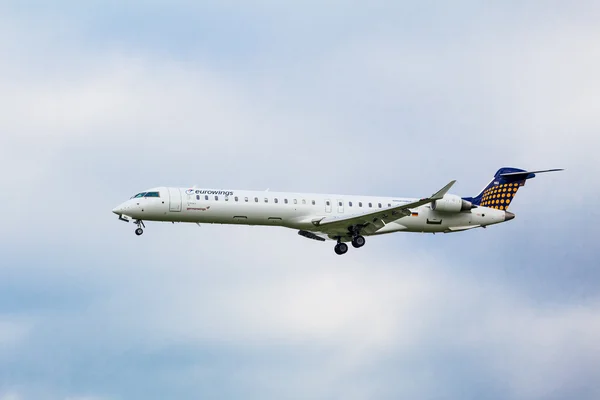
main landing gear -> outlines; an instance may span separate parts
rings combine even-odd
[[[348,251],[348,247],[345,243],[341,242],[338,242],[334,248],[335,253],[339,255],[343,255],[344,254]]]
[[[352,239],[352,243],[353,247],[358,248],[362,247],[365,243],[365,238],[359,234]]]
[[[143,233],[142,225],[145,228],[143,221],[138,219],[134,223],[138,226],[136,230],[135,229],[135,234],[138,236],[142,235]]]
[[[334,248],[335,253],[339,255],[341,255],[345,254],[348,250],[348,245],[345,243],[341,242],[341,238],[338,238],[338,242]],[[357,236],[354,236],[351,242],[353,247],[355,248],[359,248],[365,245],[365,239],[364,237],[360,235],[355,235]]]

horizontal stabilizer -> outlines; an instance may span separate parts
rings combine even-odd
[[[538,173],[553,172],[562,171],[565,169],[547,169],[549,170],[528,171],[511,172],[507,173],[502,173],[498,175],[504,177],[518,178],[522,178],[526,179],[529,177],[534,177],[529,175]]]

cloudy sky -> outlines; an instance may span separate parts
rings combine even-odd
[[[57,399],[69,400],[242,398],[253,399],[600,399],[600,251],[598,247],[600,148],[600,4],[596,1],[460,2],[344,1],[99,1],[5,1],[0,2],[0,203],[4,212],[0,228],[0,400]],[[366,247],[339,258],[327,244],[302,239],[294,231],[275,228],[149,224],[142,238],[110,212],[113,207],[143,189],[161,185],[417,196],[428,195],[453,178],[457,195],[475,195],[502,165],[531,169],[561,167],[567,172],[539,176],[520,191],[512,209],[517,219],[503,225],[452,235],[397,234],[369,239]]]

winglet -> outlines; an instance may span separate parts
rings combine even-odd
[[[440,190],[434,194],[429,198],[432,200],[438,200],[443,198],[444,196],[456,182],[456,180],[453,180],[450,182]]]

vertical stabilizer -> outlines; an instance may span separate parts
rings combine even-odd
[[[525,185],[526,180],[534,178],[536,173],[550,172],[557,171],[561,171],[561,169],[556,169],[536,171],[526,171],[521,169],[505,167],[498,170],[491,181],[476,197],[463,198],[475,205],[503,210],[507,210],[512,203],[519,188]]]

